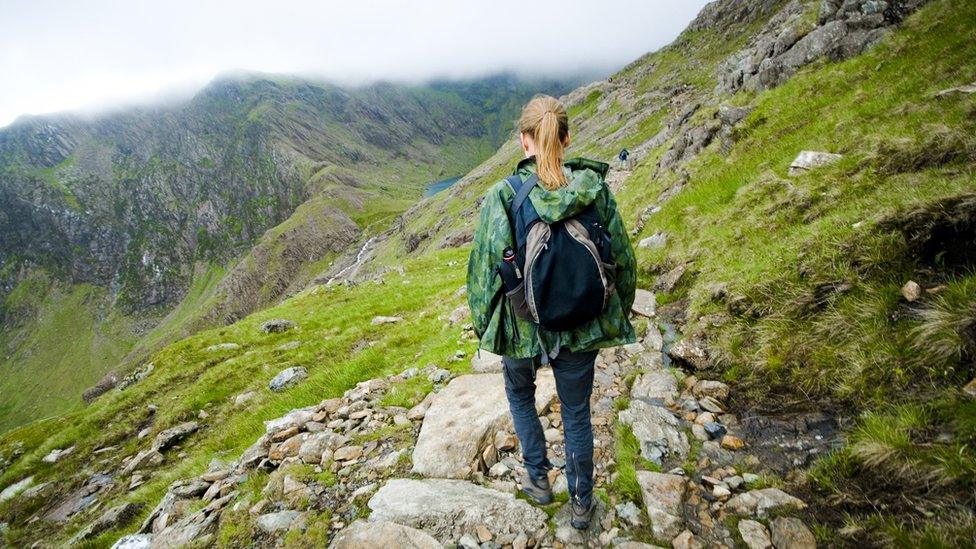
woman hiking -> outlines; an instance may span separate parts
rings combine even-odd
[[[578,529],[588,529],[595,509],[593,498],[593,437],[590,406],[597,349],[635,342],[635,333],[627,316],[634,299],[636,276],[633,249],[611,193],[604,181],[608,164],[581,158],[564,159],[564,152],[570,143],[569,121],[564,105],[552,96],[537,96],[524,107],[517,125],[520,143],[526,157],[516,165],[513,176],[492,186],[485,196],[468,266],[468,300],[480,348],[502,355],[505,389],[516,432],[521,444],[525,473],[521,479],[522,491],[541,505],[554,500],[547,473],[552,467],[548,458],[543,430],[535,408],[535,369],[548,363],[552,368],[560,401],[566,453],[566,473],[572,506],[571,525]]]

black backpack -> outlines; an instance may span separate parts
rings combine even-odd
[[[593,203],[576,215],[548,225],[542,221],[528,197],[530,191],[539,181],[534,173],[524,181],[516,174],[506,180],[516,194],[508,213],[515,237],[516,249],[507,248],[503,260],[498,267],[509,300],[516,315],[532,322],[549,331],[563,331],[570,330],[596,318],[603,312],[613,291],[616,266],[613,261],[610,235],[603,225]]]

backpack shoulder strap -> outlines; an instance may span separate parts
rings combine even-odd
[[[522,205],[524,203],[532,189],[537,184],[538,180],[536,175],[532,173],[525,181],[521,183],[520,187],[516,190],[516,194],[513,200],[512,207],[512,212],[518,212]]]

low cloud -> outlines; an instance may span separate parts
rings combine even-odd
[[[440,0],[406,2],[389,0],[340,2],[288,1],[211,1],[127,2],[104,0],[69,2],[46,0],[4,0],[0,6],[0,69],[4,82],[0,89],[0,125],[8,124],[20,114],[117,105],[195,90],[217,74],[235,69],[314,76],[351,84],[380,79],[417,81],[435,77],[464,78],[506,70],[527,74],[554,75],[594,71],[609,72],[671,41],[705,4],[705,0],[512,1],[508,0],[481,3]]]

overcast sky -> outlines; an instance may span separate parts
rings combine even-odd
[[[643,54],[669,43],[699,11],[707,0],[493,0],[488,2],[359,0],[345,2],[298,0],[264,1],[248,0],[220,1],[0,0],[0,126],[8,124],[21,114],[80,109],[88,110],[193,92],[222,71],[245,70],[318,76],[349,83],[378,79],[415,80],[436,77],[467,77],[505,70],[550,74],[616,69]]]

